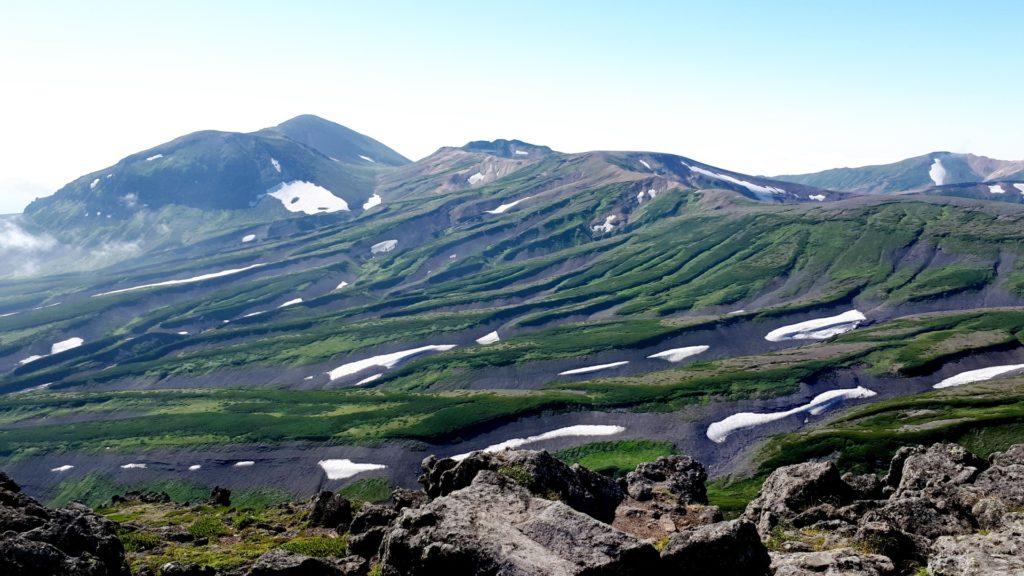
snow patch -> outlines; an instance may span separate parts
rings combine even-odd
[[[485,213],[497,215],[498,214],[502,214],[514,207],[520,203],[531,198],[528,196],[523,198],[519,199],[507,204],[503,204],[494,209],[490,210],[486,210]]]
[[[942,185],[945,183],[946,171],[944,166],[939,158],[935,158],[929,170],[929,176],[935,185]]]
[[[1024,184],[1016,183],[1012,185],[1015,186],[1013,187],[1017,189],[1022,193],[1024,193]]]
[[[359,155],[359,158],[371,163],[377,163],[373,159],[367,156],[363,155]]]
[[[25,358],[19,361],[19,365],[24,365],[40,359],[44,357],[40,355],[32,355],[30,356]]]
[[[482,172],[478,172],[468,177],[468,181],[470,185],[474,185],[484,180],[485,176]]]
[[[243,237],[241,241],[243,243],[247,243],[252,241],[255,240],[256,236],[255,234],[250,234],[243,236]]]
[[[518,156],[525,156],[529,155],[529,152],[524,150],[516,150],[515,149],[514,154]]]
[[[846,399],[862,399],[875,396],[876,392],[860,386],[852,389],[840,389],[827,392],[815,396],[809,403],[785,411],[770,413],[756,413],[746,412],[734,414],[720,421],[712,423],[707,429],[706,436],[715,443],[722,443],[736,430],[748,428],[784,419],[797,414],[806,413],[816,416]]]
[[[815,200],[821,202],[825,200],[826,196],[823,194],[819,194],[817,195],[809,195],[808,198],[812,200]]]
[[[639,161],[645,168],[649,170],[653,170],[649,164],[644,160],[639,160]]]
[[[596,225],[592,226],[592,230],[596,233],[611,233],[614,229],[614,221],[618,218],[615,214],[606,216],[603,224]]]
[[[189,471],[195,471],[201,469],[202,466],[198,464],[193,464],[195,465],[190,465],[188,468]]]
[[[383,376],[383,373],[378,373],[370,376],[359,381],[354,385],[360,386],[371,383],[377,380]]]
[[[784,326],[771,331],[764,338],[769,341],[776,342],[790,340],[817,339],[824,339],[853,330],[867,318],[858,310],[851,310],[835,316],[810,320],[791,325]]]
[[[488,446],[478,451],[491,453],[516,448],[533,443],[557,438],[576,437],[609,436],[619,434],[625,431],[625,427],[616,425],[575,425],[554,430],[537,435],[524,438],[515,438],[496,444]],[[449,457],[453,460],[460,461],[471,455],[473,451]]]
[[[989,188],[989,192],[992,194],[1005,194],[1005,191],[1001,185],[997,184],[995,185],[990,185]]]
[[[382,200],[381,196],[377,194],[372,194],[362,206],[363,210],[367,210],[381,204]]]
[[[235,463],[234,462],[233,467],[250,467],[254,465],[256,463],[253,461],[239,461]]]
[[[282,308],[290,306],[304,302],[302,298],[297,298],[285,302],[281,304],[278,308]]]
[[[362,360],[347,363],[328,372],[330,380],[334,380],[357,373],[365,369],[373,367],[380,367],[386,369],[390,369],[404,359],[430,351],[437,351],[441,352],[453,349],[455,345],[429,345],[407,350],[375,356]]]
[[[125,469],[144,469],[148,466],[144,463],[126,463],[128,464],[121,465],[120,468]]]
[[[371,248],[371,254],[386,253],[394,250],[397,246],[398,241],[395,238],[390,240],[386,240],[372,245]]]
[[[953,387],[975,382],[988,380],[1008,372],[1019,370],[1024,368],[1024,364],[1015,364],[1013,365],[1003,365],[967,371],[960,373],[945,379],[933,386],[933,388],[938,389]]]
[[[227,270],[181,279],[171,280],[162,282],[147,284],[100,293],[93,295],[94,297],[110,295],[156,287],[169,286],[193,283],[235,274],[263,266],[265,264],[260,263],[240,268]]]
[[[90,189],[95,189],[98,185],[100,181],[100,178],[96,178],[89,184]]]
[[[693,346],[670,349],[650,355],[646,358],[653,359],[662,359],[672,363],[679,362],[689,357],[700,354],[708,350],[710,346],[704,345]]]
[[[309,215],[321,213],[329,213],[349,210],[347,202],[343,199],[336,196],[326,189],[306,181],[294,181],[285,183],[268,192],[269,196],[278,199],[288,212],[301,212]]]
[[[57,354],[81,346],[85,341],[79,337],[72,337],[65,340],[53,343],[51,347],[51,355]]]
[[[177,334],[180,335],[184,336],[189,334],[189,332],[187,331],[178,331]]]
[[[744,187],[759,197],[764,198],[771,199],[777,194],[787,194],[786,190],[776,187],[759,185],[727,175],[718,173],[696,166],[691,166],[682,161],[681,163],[690,170],[711,178],[720,180]]]
[[[584,374],[623,366],[630,363],[627,361],[618,361],[613,363],[591,366],[564,371],[557,374],[560,376]]]
[[[72,465],[64,465],[54,468],[51,469],[51,472],[55,472],[60,473],[74,468],[74,466]]]
[[[339,290],[344,288],[350,284],[346,281],[343,281],[339,283],[335,289],[335,290]]]
[[[270,158],[270,161],[273,167],[276,171],[276,172],[281,173],[281,167],[279,162],[274,158]]]
[[[501,340],[497,332],[498,331],[493,331],[475,340],[477,344],[483,345],[487,345],[495,343]]]
[[[318,461],[318,464],[325,472],[329,480],[337,480],[349,478],[363,472],[385,469],[385,465],[369,463],[356,463],[349,459],[330,459]]]
[[[163,154],[157,154],[146,158],[145,161],[150,162],[158,159],[163,157]]]

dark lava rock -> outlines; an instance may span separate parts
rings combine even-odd
[[[471,485],[437,498],[420,508],[405,510],[388,532],[382,545],[380,565],[385,576],[410,576],[444,574],[505,574],[523,576],[593,574],[656,574],[659,556],[651,544],[622,533],[562,503],[533,497],[527,489],[501,474],[485,470],[478,473]]]
[[[766,536],[772,528],[781,522],[791,520],[809,508],[822,504],[829,504],[833,506],[843,506],[852,500],[852,490],[841,478],[834,464],[830,462],[812,462],[781,467],[772,472],[765,481],[757,498],[748,503],[744,516],[755,523],[762,537]]]
[[[843,481],[850,487],[853,498],[859,500],[875,500],[883,498],[883,490],[884,484],[883,480],[874,474],[866,474],[856,475],[848,473],[842,476]]]
[[[948,443],[937,443],[926,448],[918,447],[905,450],[901,449],[894,458],[890,467],[890,478],[888,483],[896,489],[891,498],[926,496],[936,497],[952,495],[956,489],[973,482],[980,472],[987,467],[987,463],[961,446]],[[897,483],[893,484],[893,468],[902,461],[902,469]]]
[[[928,563],[929,573],[933,576],[978,576],[1001,575],[1024,575],[1024,524],[1019,523],[1003,531],[991,532],[987,534],[976,534],[939,537],[933,545]]]
[[[391,500],[392,506],[397,512],[406,508],[417,508],[426,503],[429,499],[425,491],[421,490],[412,490],[401,488],[396,488],[391,495]]]
[[[656,461],[639,464],[634,471],[627,474],[624,480],[625,491],[633,498],[640,501],[649,500],[657,494],[669,494],[675,497],[680,504],[708,504],[705,484],[707,477],[705,467],[691,457],[682,455],[659,457]]]
[[[671,537],[661,554],[663,569],[690,576],[717,576],[723,574],[741,574],[751,576],[762,576],[769,573],[770,557],[753,524],[745,520],[736,520],[727,522],[720,522],[679,533]]]
[[[342,532],[347,531],[353,517],[352,502],[339,494],[328,491],[321,491],[314,499],[309,521],[309,526],[331,528]]]
[[[327,559],[314,558],[307,556],[277,549],[260,556],[246,575],[251,576],[341,576],[345,574],[339,565]]]
[[[888,576],[894,573],[895,567],[889,558],[879,555],[859,552],[849,548],[838,548],[833,550],[772,555],[772,568],[774,576],[813,576],[817,575],[836,576]]]
[[[129,574],[123,547],[116,534],[116,524],[95,514],[85,506],[73,504],[66,508],[53,510],[41,506],[33,499],[21,493],[20,488],[6,475],[0,475],[0,575],[25,575],[125,576]]]
[[[209,566],[202,566],[194,564],[184,564],[177,562],[170,562],[160,566],[160,576],[216,576],[217,570]]]
[[[929,550],[930,541],[924,537],[907,533],[883,521],[869,521],[861,523],[854,538],[865,548],[875,553],[889,557],[897,566],[904,568],[923,563]]]
[[[134,502],[154,504],[165,504],[171,502],[171,497],[165,492],[158,492],[133,490],[120,495],[116,495],[111,498],[111,504],[121,504],[130,502]]]
[[[231,490],[219,486],[215,486],[211,492],[210,501],[211,504],[221,506],[231,506],[230,496],[231,498]]]
[[[916,497],[889,501],[883,506],[864,515],[862,522],[886,522],[891,526],[906,533],[918,535],[930,539],[945,535],[965,534],[974,531],[974,526],[970,517],[957,506],[949,505],[944,506],[942,502],[927,498]]]
[[[460,461],[441,459],[431,456],[422,462],[424,473],[419,480],[430,498],[443,496],[469,485],[481,469],[498,472],[512,479],[535,495],[551,499],[556,499],[579,511],[606,522],[611,522],[615,515],[615,509],[625,496],[622,490],[614,480],[576,465],[571,467],[544,451],[528,451],[476,452]]]
[[[352,520],[349,529],[350,535],[348,542],[348,548],[352,553],[365,558],[372,558],[376,556],[381,543],[390,525],[398,516],[398,512],[389,506],[370,504],[365,504]]]

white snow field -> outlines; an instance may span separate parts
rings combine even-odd
[[[501,340],[496,330],[489,333],[475,340],[477,344],[483,345],[487,345],[495,343]]]
[[[531,198],[528,196],[523,198],[519,199],[507,204],[503,204],[494,209],[490,210],[486,210],[485,213],[497,215],[502,214],[514,207],[520,203]]]
[[[622,366],[629,364],[629,361],[620,361],[611,363],[591,366],[568,370],[559,373],[558,376],[574,375],[590,373]]]
[[[966,371],[947,378],[934,385],[933,388],[938,389],[953,387],[976,382],[988,380],[1003,374],[1024,368],[1024,364],[1014,364],[1012,365],[1004,365]]]
[[[771,331],[764,338],[769,341],[776,342],[790,340],[817,339],[824,339],[853,330],[867,318],[858,310],[851,310],[836,316],[814,319],[791,325],[784,326]]]
[[[929,170],[929,176],[935,185],[942,185],[945,183],[946,171],[939,158],[935,158]]]
[[[178,279],[155,283],[147,284],[104,292],[93,295],[95,297],[110,295],[139,290],[157,287],[170,286],[193,283],[231,275],[246,271],[263,266],[263,263],[259,263],[248,266],[242,268],[230,269],[183,279]]]
[[[1005,194],[1005,190],[1001,185],[995,184],[997,185],[990,185],[989,188],[989,192],[992,194]]]
[[[368,368],[375,367],[390,369],[406,358],[433,351],[441,352],[453,349],[455,345],[446,344],[444,345],[431,345],[375,356],[362,360],[346,363],[328,372],[329,378],[334,380],[357,373]]]
[[[308,215],[349,210],[347,202],[343,199],[336,196],[329,191],[315,184],[304,181],[293,181],[283,184],[268,192],[268,195],[279,200],[288,212],[301,212]]]
[[[372,245],[371,248],[371,254],[386,253],[394,250],[397,246],[398,241],[395,238],[390,240],[386,240]]]
[[[850,399],[861,399],[875,396],[876,392],[863,387],[858,387],[851,389],[840,389],[822,393],[814,397],[809,403],[785,411],[770,413],[756,413],[746,412],[734,414],[720,421],[712,423],[708,428],[706,434],[709,439],[716,443],[722,443],[736,430],[748,428],[784,419],[797,414],[806,413],[816,416],[838,403]]]
[[[787,194],[786,190],[776,187],[759,185],[727,175],[718,173],[696,166],[690,166],[684,162],[680,162],[686,167],[692,171],[714,179],[717,179],[741,186],[747,189],[751,192],[761,197],[772,197],[776,194]]]
[[[364,211],[379,205],[382,204],[382,197],[377,194],[372,194],[367,200],[367,201],[363,203],[362,208]]]
[[[250,234],[243,236],[241,242],[244,243],[252,242],[256,238],[256,234]]]
[[[689,357],[700,354],[708,350],[710,347],[706,345],[693,346],[670,349],[647,356],[650,359],[661,359],[673,363],[679,362]]]
[[[575,425],[557,429],[537,435],[524,438],[515,438],[474,451],[452,456],[451,459],[459,461],[464,459],[476,451],[491,452],[497,452],[508,449],[513,449],[536,442],[565,437],[578,437],[609,436],[619,434],[625,431],[626,427],[615,425]]]
[[[387,467],[381,464],[365,463],[356,463],[349,459],[328,459],[319,461],[318,464],[325,472],[329,480],[337,480],[349,478],[363,472],[385,469]]]
[[[58,354],[65,351],[79,347],[85,342],[81,337],[72,337],[65,340],[53,343],[51,346],[51,355]]]

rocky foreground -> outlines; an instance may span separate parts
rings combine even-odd
[[[516,575],[814,575],[877,576],[905,574],[942,576],[1024,574],[1024,443],[984,460],[955,444],[902,448],[892,460],[887,476],[841,475],[832,462],[810,462],[776,469],[764,482],[760,493],[738,519],[724,520],[718,508],[708,504],[703,465],[686,456],[670,456],[643,464],[619,481],[560,461],[545,452],[519,451],[474,454],[459,462],[431,457],[423,461],[422,491],[396,490],[387,504],[356,504],[338,495],[323,491],[307,505],[283,505],[259,518],[232,509],[227,491],[215,491],[209,504],[173,505],[164,494],[135,493],[115,498],[120,524],[77,504],[53,511],[24,495],[15,483],[0,473],[0,574],[119,576],[135,573],[172,576],[399,575],[465,574]],[[216,511],[237,530],[223,532],[194,513]],[[231,550],[234,557],[215,556],[213,550]],[[189,529],[174,524],[191,517]]]

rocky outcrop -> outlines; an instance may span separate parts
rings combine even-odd
[[[474,574],[557,575],[584,574],[648,574],[657,567],[658,555],[651,544],[627,535],[561,502],[539,498],[507,476],[485,469],[477,473],[470,485],[437,498],[419,509],[405,509],[385,537],[381,551],[381,566],[383,575]]]
[[[946,536],[938,538],[932,547],[928,565],[931,576],[977,576],[1001,574],[1012,575],[1024,575],[1024,518],[1019,522],[1008,522],[1004,530],[986,533],[955,536]]]
[[[814,507],[826,504],[834,508],[839,507],[852,501],[853,490],[842,479],[837,468],[830,462],[812,462],[781,467],[770,474],[763,484],[759,496],[748,505],[744,513],[745,517],[755,523],[760,534],[765,537],[775,526],[785,522],[790,522],[800,514]]]
[[[329,528],[342,532],[347,531],[352,520],[353,516],[352,503],[347,498],[329,491],[321,491],[313,500],[309,521],[309,526]]]
[[[353,558],[336,559],[316,558],[281,550],[274,550],[259,557],[255,563],[247,573],[247,576],[354,576],[366,573],[366,563],[363,559]]]
[[[671,537],[661,554],[663,571],[694,576],[714,576],[722,574],[741,574],[751,576],[761,576],[769,573],[770,560],[769,555],[753,524],[744,520],[735,520],[730,522],[719,522],[679,533]]]
[[[445,495],[469,485],[480,471],[488,470],[500,473],[511,478],[535,495],[551,499],[556,499],[581,512],[603,521],[610,521],[614,518],[616,508],[624,496],[622,489],[612,479],[579,466],[569,466],[544,451],[505,451],[496,453],[476,452],[459,461],[429,457],[422,462],[424,472],[419,479],[429,497],[434,498]]]
[[[627,494],[638,501],[650,500],[661,495],[667,495],[681,504],[707,504],[708,500],[705,484],[707,477],[705,467],[689,456],[674,455],[661,457],[653,462],[642,463],[626,475],[624,483]]]
[[[219,486],[215,486],[211,492],[210,501],[211,504],[219,506],[230,506],[231,490]]]
[[[127,576],[129,573],[122,544],[116,534],[116,524],[95,514],[85,506],[75,504],[56,510],[46,508],[22,493],[15,482],[0,472],[0,563],[0,574],[45,574],[76,576]]]
[[[860,552],[849,548],[840,548],[822,551],[772,555],[772,568],[774,576],[891,576],[895,570],[893,563],[889,558],[880,555]]]

